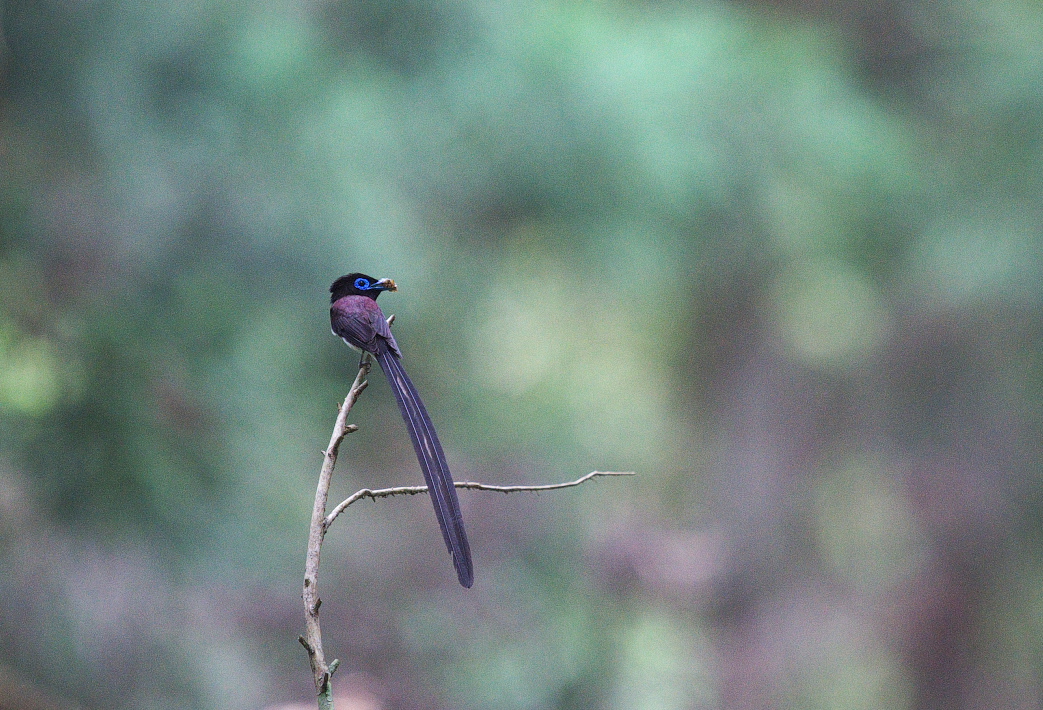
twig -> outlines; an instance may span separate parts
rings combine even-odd
[[[613,472],[593,471],[571,482],[541,485],[529,485],[499,486],[474,482],[454,482],[455,488],[506,493],[519,492],[538,492],[562,489],[577,486],[596,477],[605,476],[633,476],[635,472]],[[428,486],[404,486],[381,489],[361,489],[350,496],[335,507],[325,519],[324,526],[327,530],[335,519],[348,507],[362,498],[375,499],[400,495],[414,495],[428,493]]]
[[[304,601],[306,613],[306,625],[305,634],[298,638],[308,654],[318,699],[319,710],[333,710],[332,688],[330,679],[338,664],[337,660],[327,664],[324,656],[319,619],[319,608],[321,604],[317,588],[321,548],[326,529],[324,522],[326,506],[330,484],[338,453],[340,443],[347,434],[358,428],[345,422],[348,414],[362,392],[368,384],[367,377],[372,365],[371,359],[366,354],[361,362],[359,371],[346,398],[340,407],[329,445],[325,451],[317,488],[310,528],[302,597]]]

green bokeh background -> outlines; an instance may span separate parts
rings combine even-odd
[[[606,2],[539,0],[82,1],[19,1],[0,4],[0,707],[245,709],[312,702],[300,594],[307,526],[322,451],[358,359],[328,332],[327,285],[354,269],[396,279],[401,290],[381,299],[458,478],[510,485],[568,480],[594,469],[639,473],[542,496],[461,493],[477,569],[474,589],[459,588],[426,499],[398,499],[353,506],[328,535],[320,587],[327,654],[341,659],[341,708],[909,710],[1035,708],[1043,701],[1043,449],[1043,7],[1037,2]],[[333,497],[367,486],[417,484],[420,472],[386,384],[377,374],[351,417],[362,429],[344,444]]]

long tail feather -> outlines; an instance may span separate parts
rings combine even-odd
[[[439,440],[422,401],[398,358],[387,345],[381,341],[376,357],[393,391],[403,417],[408,427],[413,446],[425,478],[446,545],[453,558],[459,581],[466,589],[473,585],[473,569],[471,557],[455,487]]]

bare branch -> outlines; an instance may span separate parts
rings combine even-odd
[[[334,710],[333,695],[330,679],[340,662],[336,659],[327,664],[324,654],[319,619],[319,609],[322,603],[318,593],[318,580],[321,547],[326,530],[325,515],[329,489],[338,454],[340,443],[347,434],[358,430],[358,426],[346,424],[347,416],[368,384],[367,378],[372,366],[372,359],[368,353],[361,358],[359,370],[346,398],[340,406],[328,447],[324,451],[310,526],[302,597],[305,605],[306,615],[306,633],[298,638],[308,654],[317,696],[319,710]],[[387,320],[389,325],[395,320],[392,314]]]
[[[636,472],[613,472],[593,471],[573,481],[562,483],[539,485],[498,486],[476,482],[454,482],[455,488],[506,493],[519,492],[538,492],[562,489],[577,486],[596,477],[619,476],[633,476]],[[362,498],[374,499],[402,495],[414,495],[428,493],[428,486],[404,486],[399,487],[380,489],[361,489],[350,496],[335,507],[325,519],[324,526],[327,530],[335,519],[348,507]]]
[[[321,546],[329,526],[347,507],[361,498],[381,498],[398,495],[413,495],[429,492],[426,486],[403,487],[372,490],[364,489],[357,492],[334,508],[327,517],[325,512],[331,481],[341,442],[347,434],[356,431],[358,426],[346,424],[347,416],[368,383],[367,378],[372,366],[372,358],[366,353],[361,360],[358,373],[345,400],[340,406],[329,445],[323,452],[323,461],[318,482],[310,527],[302,596],[306,612],[306,632],[297,638],[308,654],[316,690],[318,710],[334,710],[333,693],[331,679],[339,664],[339,659],[326,663],[322,643],[319,612],[322,602],[318,594],[318,580]],[[522,486],[499,486],[473,482],[456,482],[457,488],[507,493],[516,492],[539,492],[573,487],[599,476],[630,476],[634,472],[604,472],[594,471],[572,482],[544,485]],[[388,320],[389,325],[394,321],[393,315]]]
[[[337,665],[337,661],[327,664],[324,656],[319,619],[319,608],[321,604],[317,588],[321,547],[326,529],[324,522],[326,505],[333,471],[336,463],[340,443],[347,434],[357,430],[356,426],[347,424],[346,419],[351,409],[368,383],[366,379],[373,363],[367,354],[361,362],[359,371],[346,398],[340,407],[328,447],[324,452],[310,526],[305,575],[302,594],[306,611],[306,631],[299,639],[308,654],[320,710],[332,710],[333,706],[331,686],[329,680]]]

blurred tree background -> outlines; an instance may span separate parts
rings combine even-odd
[[[0,707],[14,707],[20,692],[92,708],[257,708],[314,698],[300,633],[304,544],[321,454],[358,359],[328,332],[327,285],[352,269],[397,279],[401,290],[382,299],[459,480],[536,484],[571,479],[596,468],[640,473],[540,497],[461,493],[476,560],[476,587],[459,588],[427,500],[401,499],[353,506],[328,535],[321,586],[327,654],[342,660],[338,687],[365,708],[875,709],[1038,708],[1043,700],[1043,564],[1041,462],[1043,350],[1043,5],[1027,1],[588,2],[580,0],[278,0],[266,3],[13,0],[0,5],[0,674]],[[387,385],[376,375],[351,419],[363,427],[344,444],[334,495],[421,479]]]

